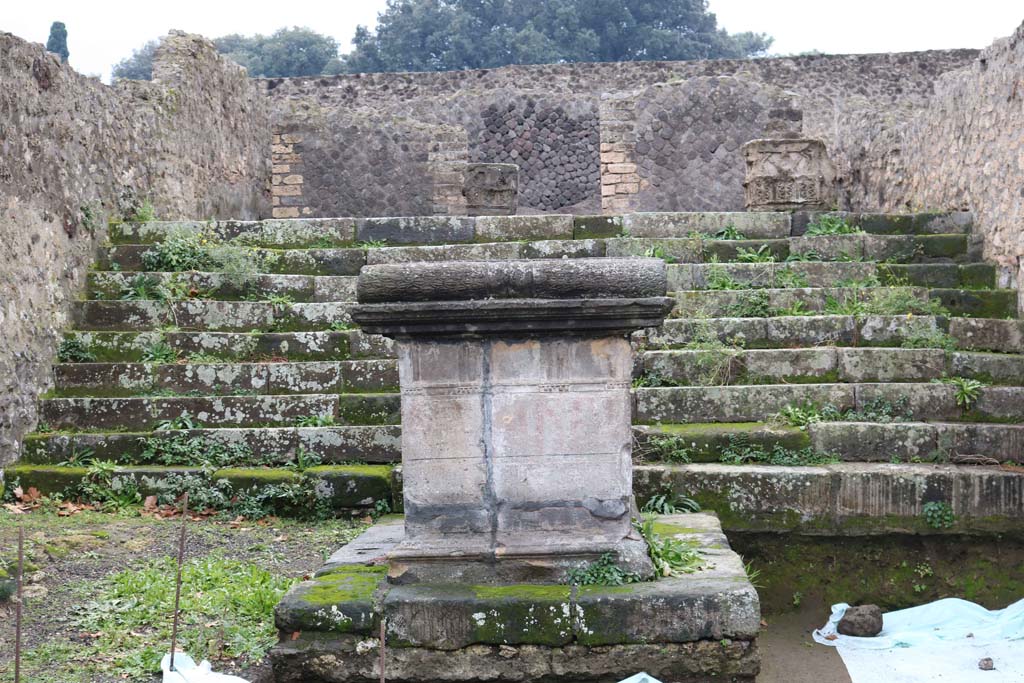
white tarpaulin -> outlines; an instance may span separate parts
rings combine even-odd
[[[205,660],[198,665],[188,655],[178,652],[174,658],[174,671],[170,671],[170,655],[165,655],[162,660],[161,667],[163,674],[163,683],[249,683],[244,678],[213,672],[209,662]]]
[[[920,606],[884,614],[882,633],[872,638],[846,636],[837,633],[836,628],[848,605],[842,603],[835,606],[827,624],[812,634],[816,642],[837,648],[853,683],[921,683],[935,681],[963,683],[1021,683],[1024,679],[1024,599],[1002,610],[991,611],[968,601],[950,598]],[[979,670],[979,660],[992,658],[995,669],[990,671]]]

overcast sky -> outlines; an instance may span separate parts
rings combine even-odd
[[[188,0],[155,3],[115,0],[49,0],[41,3],[0,0],[5,6],[0,19],[0,28],[32,41],[45,43],[52,20],[63,20],[68,27],[70,62],[82,73],[109,77],[110,67],[145,42],[176,28],[215,37],[231,33],[270,33],[284,25],[306,26],[335,37],[346,52],[357,24],[374,25],[377,13],[386,6],[385,0],[340,0],[311,2]],[[965,47],[982,48],[998,37],[1009,35],[1024,19],[1024,7],[1019,0],[827,0],[710,0],[710,7],[719,17],[719,24],[731,32],[753,30],[774,36],[773,53],[786,54],[817,50],[830,53],[883,52]]]

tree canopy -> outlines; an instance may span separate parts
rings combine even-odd
[[[69,57],[69,52],[67,44],[67,32],[65,24],[59,21],[54,21],[51,25],[50,31],[46,46],[47,51],[54,53],[60,56],[62,62],[67,62]]]
[[[461,0],[388,0],[387,8],[379,15],[376,30],[359,27],[353,40],[354,51],[343,58],[347,72],[444,70],[494,67],[511,64],[593,61],[677,60],[746,57],[765,53],[772,41],[767,35],[752,33],[729,34],[717,26],[716,16],[708,11],[706,0]]]
[[[352,52],[339,58],[337,40],[307,28],[283,28],[268,36],[227,35],[215,40],[218,50],[248,69],[250,76],[273,77],[387,71],[431,71],[497,67],[502,65],[590,61],[678,60],[749,57],[765,53],[773,40],[764,34],[750,32],[731,34],[718,27],[715,15],[709,11],[706,0],[459,0],[389,0],[373,31],[364,26],[357,27]],[[151,41],[112,68],[116,78],[151,79],[153,55],[158,43]]]
[[[281,29],[269,36],[258,35],[244,36],[237,34],[228,35],[214,40],[217,50],[248,69],[250,77],[306,76],[341,72],[343,68],[338,57],[338,45],[336,40],[306,28],[293,27]],[[112,73],[115,78],[146,80],[152,79],[152,60],[160,41],[153,40],[147,43],[113,67]]]

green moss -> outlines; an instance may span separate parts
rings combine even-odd
[[[372,393],[364,394],[343,394],[339,396],[338,416],[341,423],[351,425],[369,425],[398,424],[401,420],[400,394]]]
[[[996,283],[996,270],[994,265],[986,263],[972,263],[959,266],[959,278],[960,286],[970,289],[989,289],[995,287]]]
[[[333,569],[328,573],[315,578],[310,586],[302,594],[302,600],[314,606],[328,606],[357,601],[371,601],[374,593],[386,576],[387,568],[383,566],[371,566],[351,565]]]
[[[955,258],[966,254],[968,243],[968,236],[964,234],[937,234],[933,235],[919,235],[914,240],[915,246],[919,249],[922,256],[930,258]]]
[[[264,468],[227,468],[215,471],[212,478],[216,480],[224,479],[230,482],[234,488],[241,490],[266,485],[298,482],[300,475],[287,470]]]
[[[573,239],[579,239],[612,238],[621,236],[622,232],[623,221],[621,216],[585,215],[574,216]]]
[[[477,598],[485,600],[499,599],[504,600],[513,599],[520,599],[569,602],[571,587],[567,585],[511,584],[513,585],[480,585],[472,586],[471,589]]]
[[[733,533],[729,535],[733,548],[760,571],[758,591],[764,612],[769,614],[793,610],[793,593],[801,593],[803,607],[819,605],[823,607],[842,601],[851,603],[872,602],[888,610],[905,608],[945,597],[961,597],[994,608],[1000,608],[1019,598],[1024,590],[1024,542],[1003,537],[979,538],[953,535],[937,538],[898,534],[849,538],[797,536],[793,535]],[[992,552],[993,544],[999,545],[999,553]]]
[[[656,534],[664,536],[673,536],[683,534],[694,534],[703,533],[698,529],[664,522],[656,521],[654,524],[653,529]]]

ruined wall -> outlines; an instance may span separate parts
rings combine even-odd
[[[628,210],[635,206],[680,209],[741,208],[743,163],[738,138],[773,127],[825,139],[841,170],[851,170],[864,133],[876,135],[899,126],[928,101],[938,74],[968,64],[978,53],[970,49],[913,53],[677,62],[644,62],[515,66],[473,71],[345,75],[333,77],[261,80],[271,102],[274,124],[282,132],[313,112],[344,111],[382,120],[397,116],[426,125],[465,130],[470,160],[520,164],[520,212],[586,212]],[[660,113],[670,119],[672,160],[644,138],[667,132],[630,127]],[[729,107],[739,120],[718,116],[705,96]],[[361,209],[381,215],[397,211],[386,202]],[[378,177],[402,170],[394,163],[378,169]],[[325,206],[310,205],[311,215],[327,215]],[[336,192],[352,191],[353,185],[334,185]],[[651,102],[656,100],[675,95],[678,101]],[[784,90],[792,101],[779,105]],[[374,176],[365,176],[361,184],[374,182]],[[717,142],[709,149],[708,135]]]
[[[271,135],[266,101],[241,68],[218,55],[209,41],[177,32],[166,38],[155,56],[153,82],[123,82],[111,87],[76,72],[42,47],[0,32],[0,432],[0,465],[13,458],[18,438],[35,425],[35,398],[50,385],[49,371],[71,300],[79,296],[97,239],[102,239],[107,219],[130,213],[144,201],[151,201],[159,218],[256,218],[269,214],[270,161],[266,147]]]
[[[934,97],[904,125],[869,136],[857,164],[861,169],[856,200],[888,209],[968,208],[975,214],[976,230],[984,240],[984,256],[1002,266],[1004,286],[1016,275],[1020,257],[1024,255],[1024,23],[1011,35],[992,44],[971,65],[943,74],[936,83]]]

